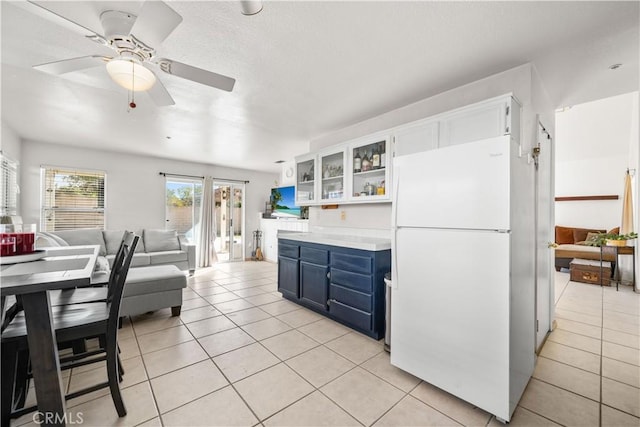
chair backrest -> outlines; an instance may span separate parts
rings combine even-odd
[[[110,280],[109,287],[109,293],[107,301],[109,305],[108,336],[112,333],[115,338],[117,334],[120,307],[126,279],[134,252],[140,237],[131,232],[126,231],[121,244],[122,248],[121,254],[114,259],[113,270]]]
[[[115,281],[116,283],[116,275],[118,270],[115,265],[121,265],[124,258],[124,252],[125,244],[131,244],[130,238],[133,233],[125,230],[121,241],[118,249],[114,257],[113,266],[110,271],[110,274],[108,284],[108,295],[107,299],[110,300],[112,297]]]

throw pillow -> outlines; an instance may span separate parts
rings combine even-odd
[[[177,250],[181,249],[177,234],[177,231],[173,230],[151,229],[145,229],[143,234],[145,247],[147,252],[156,252]]]
[[[598,245],[598,241],[601,235],[601,233],[588,232],[584,242],[585,245],[590,246],[596,246]]]
[[[620,227],[616,227],[607,232],[609,234],[620,234]]]
[[[575,240],[573,236],[573,228],[559,226],[555,226],[555,242],[558,244],[573,244]]]
[[[593,233],[604,233],[607,231],[605,230],[588,229],[580,228],[574,228],[573,231],[573,235],[574,241],[586,241],[588,233],[592,232]]]
[[[42,239],[46,242],[46,246],[54,247],[69,246],[67,242],[54,234],[47,232],[37,232],[37,239]]]

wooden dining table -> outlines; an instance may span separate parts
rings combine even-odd
[[[52,321],[52,312],[48,291],[89,285],[100,249],[100,245],[87,245],[52,248],[44,258],[35,261],[11,264],[4,263],[0,267],[0,288],[3,304],[7,296],[14,295],[21,298],[24,311],[33,377],[39,414],[44,425],[66,426],[66,416],[65,393],[62,386],[56,336]]]

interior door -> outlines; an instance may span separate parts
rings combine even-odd
[[[219,262],[232,261],[242,261],[244,257],[245,236],[244,235],[244,184],[235,183],[215,182],[214,187],[215,212],[216,224],[216,237],[214,245]]]
[[[547,335],[550,331],[553,317],[554,289],[553,281],[554,277],[553,268],[554,264],[553,251],[549,249],[549,242],[553,242],[554,217],[553,152],[552,138],[542,125],[538,122],[537,139],[539,151],[537,160],[536,175],[536,193],[537,209],[536,268],[536,351],[540,350]]]

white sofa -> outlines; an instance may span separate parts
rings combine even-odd
[[[182,238],[178,236],[176,230],[144,229],[140,232],[135,232],[141,236],[131,264],[131,268],[158,265],[174,265],[181,270],[187,270],[191,273],[195,272],[196,262],[195,245],[189,244]],[[71,246],[80,245],[100,245],[100,251],[98,261],[98,269],[108,270],[112,263],[122,238],[124,231],[89,229],[77,229],[52,232],[39,232],[36,243],[37,247]]]
[[[191,245],[178,238],[177,233],[171,230],[157,230],[145,229],[140,233],[141,238],[138,243],[127,278],[120,311],[121,316],[130,316],[170,307],[173,316],[180,316],[182,301],[182,289],[186,287],[186,275],[182,270],[188,270],[192,273],[195,269],[195,245]],[[109,271],[123,235],[124,231],[115,231],[92,229],[81,229],[64,231],[38,233],[37,246],[44,247],[53,252],[55,247],[85,245],[101,245],[95,272],[92,278],[92,283],[99,284],[108,282]]]

